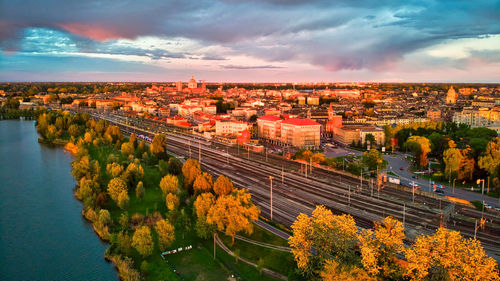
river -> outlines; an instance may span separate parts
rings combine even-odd
[[[117,280],[118,276],[112,265],[104,260],[104,255],[107,245],[101,242],[90,225],[81,217],[82,204],[73,197],[75,182],[71,174],[71,166],[72,156],[60,147],[50,147],[37,142],[38,137],[34,125],[34,121],[0,121],[0,280]]]

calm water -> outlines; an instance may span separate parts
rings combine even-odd
[[[80,213],[82,206],[74,197],[72,192],[75,182],[71,174],[71,156],[61,148],[53,148],[38,144],[34,121],[0,121],[0,280],[118,280],[117,274],[111,264],[106,262],[103,257],[106,247],[94,233],[90,225],[84,221]]]

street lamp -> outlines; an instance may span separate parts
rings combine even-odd
[[[482,200],[483,202],[484,200],[484,186],[485,180],[483,179],[478,179],[477,182],[478,185],[480,185],[482,181]]]
[[[269,175],[270,183],[270,217],[272,221],[273,210],[272,199],[272,181],[274,177],[270,176]]]

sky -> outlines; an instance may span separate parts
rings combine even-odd
[[[394,82],[500,82],[500,1],[466,0],[337,0],[144,0],[140,1],[122,0],[0,0],[0,81],[187,81],[193,74],[196,79],[211,82],[343,82],[349,81]]]

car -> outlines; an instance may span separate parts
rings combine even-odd
[[[402,167],[398,168],[401,170],[404,170],[404,168]]]
[[[485,208],[489,209],[493,209],[493,206],[490,205],[485,203],[485,205],[484,203]]]
[[[440,189],[438,189],[434,192],[437,193],[439,195],[444,195],[444,191]]]

